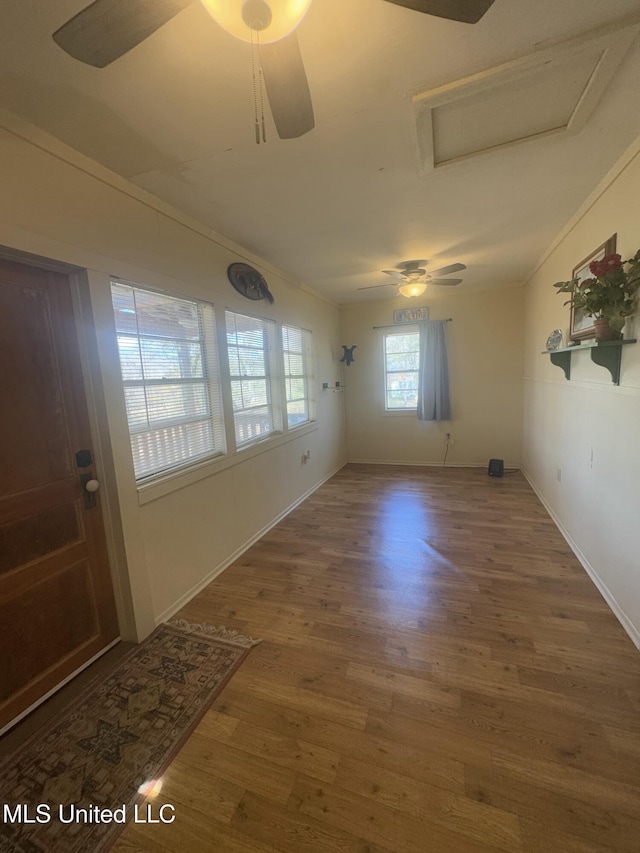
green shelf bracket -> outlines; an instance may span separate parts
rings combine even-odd
[[[622,349],[621,347],[607,348],[595,347],[591,349],[591,359],[594,363],[606,368],[610,373],[614,384],[619,385]]]
[[[637,339],[622,339],[613,341],[607,341],[596,343],[595,341],[585,344],[553,350],[548,350],[543,353],[549,355],[552,363],[562,369],[567,380],[571,377],[571,360],[573,353],[586,350],[590,350],[592,362],[607,369],[610,374],[614,384],[619,385],[621,366],[622,346],[635,343]]]
[[[552,351],[550,354],[551,362],[555,365],[559,367],[564,371],[565,377],[568,381],[570,379],[571,367],[571,352],[563,351]]]

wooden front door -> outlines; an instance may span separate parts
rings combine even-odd
[[[65,275],[0,260],[0,730],[119,636],[99,496],[86,492],[83,482],[96,475],[69,283]]]

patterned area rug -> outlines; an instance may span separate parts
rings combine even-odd
[[[95,681],[49,725],[34,735],[0,766],[0,853],[95,853],[111,843],[145,797],[138,791],[161,774],[253,645],[258,642],[222,628],[175,622],[161,625],[149,638],[126,655],[110,675]]]

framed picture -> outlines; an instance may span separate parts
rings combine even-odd
[[[584,309],[574,310],[572,305],[570,315],[570,329],[569,336],[571,340],[578,341],[593,338],[595,334],[592,316],[585,313]],[[595,260],[600,260],[606,255],[615,253],[617,234],[615,234],[575,267],[572,272],[572,279],[576,278],[580,281],[593,277],[589,269],[589,264]]]
[[[405,324],[414,323],[423,320],[427,320],[429,315],[429,307],[420,307],[418,308],[400,309],[394,311],[394,324]]]

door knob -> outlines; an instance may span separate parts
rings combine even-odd
[[[90,509],[96,506],[96,493],[100,487],[100,483],[92,477],[92,474],[88,472],[80,475],[80,481],[84,490],[84,509]]]

